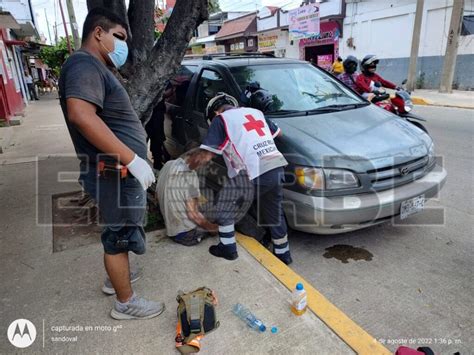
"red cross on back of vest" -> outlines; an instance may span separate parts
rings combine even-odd
[[[262,129],[266,126],[262,120],[256,120],[253,116],[249,114],[250,115],[245,115],[245,118],[250,122],[244,123],[244,125],[245,129],[250,132],[250,131],[255,130],[258,135],[262,137],[265,136],[265,131]]]

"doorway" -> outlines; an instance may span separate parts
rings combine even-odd
[[[305,48],[305,60],[310,62],[323,68],[326,69],[326,67],[332,65],[334,58],[334,43],[329,45],[318,45]]]

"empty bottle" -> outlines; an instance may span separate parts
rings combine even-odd
[[[295,289],[292,294],[292,302],[291,309],[294,314],[299,316],[305,313],[307,306],[307,298],[306,291],[302,283],[298,283]]]
[[[233,306],[233,313],[246,323],[248,326],[257,331],[261,332],[265,332],[266,328],[262,321],[257,318],[250,310],[242,305],[242,304],[239,303]]]

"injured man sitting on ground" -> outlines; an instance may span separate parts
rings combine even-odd
[[[199,210],[200,199],[203,199],[200,192],[198,175],[196,170],[209,162],[208,152],[196,148],[189,151],[179,158],[175,160],[168,161],[160,171],[157,183],[156,193],[160,207],[166,226],[167,235],[172,238],[175,242],[188,246],[197,245],[205,235],[209,233],[217,233],[218,229],[218,225],[210,222]]]

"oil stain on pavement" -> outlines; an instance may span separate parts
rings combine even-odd
[[[324,257],[328,259],[333,258],[339,260],[343,263],[348,263],[350,258],[354,260],[354,261],[363,260],[367,261],[371,261],[373,257],[373,254],[366,250],[362,248],[355,247],[348,245],[339,244],[328,248],[326,248],[326,253],[323,254]]]

